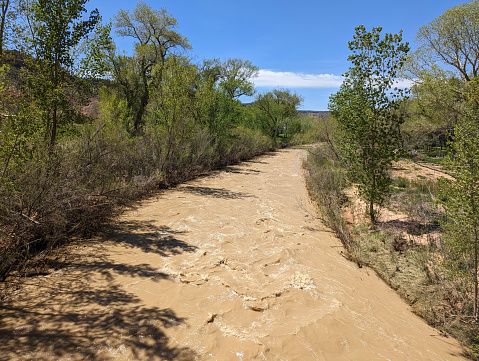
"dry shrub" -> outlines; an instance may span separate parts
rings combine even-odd
[[[305,164],[308,174],[306,178],[308,189],[312,197],[316,200],[321,214],[327,226],[333,230],[349,253],[352,259],[356,260],[356,246],[351,236],[347,225],[342,215],[343,207],[348,200],[343,191],[347,185],[346,171],[334,160],[335,156],[328,146],[321,145],[311,149]]]
[[[80,136],[61,140],[53,151],[40,141],[35,143],[30,158],[19,167],[10,169],[0,186],[0,280],[5,278],[12,270],[23,271],[38,267],[54,249],[75,237],[87,237],[92,235],[104,224],[109,221],[125,206],[129,205],[155,190],[179,183],[222,165],[249,158],[271,149],[271,141],[257,132],[241,128],[234,132],[230,148],[226,155],[216,146],[207,130],[198,127],[181,140],[174,139],[174,145],[167,150],[164,130],[147,126],[143,135],[132,138],[122,127],[98,123],[81,126],[79,130]]]

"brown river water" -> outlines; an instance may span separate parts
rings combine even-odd
[[[410,307],[371,271],[348,261],[341,255],[341,244],[315,216],[315,209],[308,198],[301,165],[307,151],[299,149],[288,149],[258,158],[165,191],[123,214],[100,239],[71,246],[65,264],[47,275],[28,278],[4,301],[0,310],[0,360],[344,360],[464,360],[460,346],[454,339],[444,337],[411,312]]]

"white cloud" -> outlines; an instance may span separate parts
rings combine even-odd
[[[256,87],[294,88],[339,88],[344,78],[341,76],[330,74],[311,74],[288,72],[281,72],[269,70],[259,70],[258,76],[252,80],[254,81]],[[406,80],[397,80],[394,85],[399,88],[407,88],[412,86],[413,82]]]
[[[257,87],[299,88],[339,88],[342,82],[343,77],[331,74],[311,74],[287,72],[280,72],[269,70],[259,70],[258,77],[254,78],[253,81]]]
[[[408,88],[412,87],[415,83],[413,81],[406,79],[400,79],[402,80],[397,80],[394,84],[395,87],[402,88]]]

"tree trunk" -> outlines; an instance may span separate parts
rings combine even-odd
[[[3,56],[3,48],[5,32],[6,18],[6,17],[8,10],[10,0],[3,0],[2,3],[0,10],[1,10],[0,29],[0,63],[1,63]]]
[[[56,97],[55,91],[57,90],[59,82],[59,66],[60,68],[59,59],[59,54],[55,54],[55,60],[53,72],[53,85],[54,97],[52,106],[53,110],[52,121],[52,125],[50,142],[50,146],[53,150],[56,140],[58,121],[58,100]]]
[[[374,209],[374,203],[371,199],[369,206],[370,219],[372,224],[375,225],[377,221],[375,216]]]
[[[136,114],[135,113],[134,124],[134,130],[136,134],[138,134],[140,130],[140,128],[142,124],[142,120],[146,110],[149,100],[149,93],[148,80],[145,73],[144,75],[143,73],[143,80],[144,84],[143,85],[144,89],[143,90],[143,94],[141,95],[139,108]]]

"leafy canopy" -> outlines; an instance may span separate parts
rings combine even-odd
[[[357,27],[353,40],[348,43],[352,54],[347,58],[352,64],[348,72],[344,74],[345,79],[338,92],[330,97],[329,107],[343,132],[342,148],[345,154],[351,180],[358,183],[360,196],[369,204],[369,212],[372,223],[376,222],[374,210],[374,204],[382,205],[388,195],[388,188],[391,182],[389,171],[392,161],[396,157],[401,146],[401,138],[400,127],[404,120],[398,111],[401,101],[405,95],[405,91],[394,86],[399,71],[403,65],[409,50],[408,43],[402,43],[402,31],[398,34],[387,34],[381,39],[382,27],[374,28],[368,33],[363,25]]]

